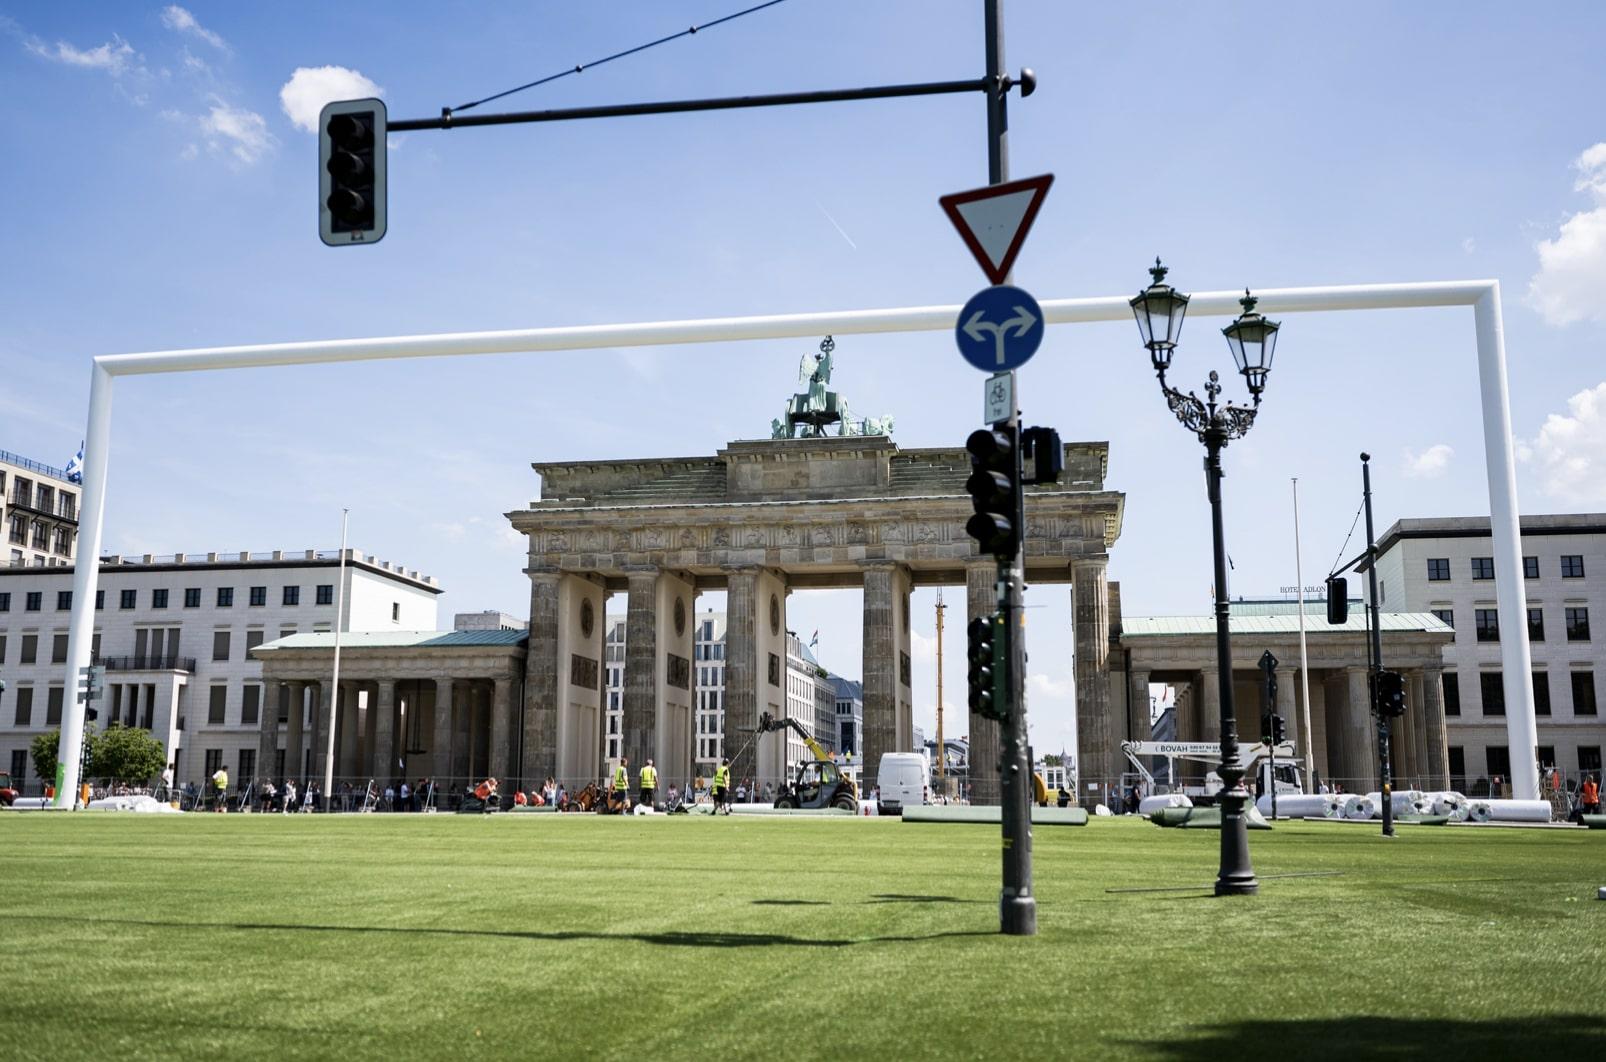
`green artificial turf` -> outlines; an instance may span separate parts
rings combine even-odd
[[[1606,954],[1606,837],[1597,831],[1410,829],[1387,841],[1371,829],[1314,822],[1250,835],[1261,895],[1217,900],[1205,889],[1114,891],[1207,885],[1215,875],[1217,832],[1165,830],[1133,818],[1035,832],[1039,936],[998,936],[999,834],[977,826],[902,825],[895,820],[552,816],[164,816],[0,814],[0,1048],[8,1058],[385,1058],[676,1059],[1155,1058],[1600,1057],[1606,1038],[1601,972]]]

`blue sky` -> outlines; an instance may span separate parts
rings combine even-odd
[[[737,9],[741,0],[601,4],[0,4],[0,196],[8,207],[0,235],[0,446],[63,465],[82,437],[90,356],[103,353],[305,339],[959,302],[983,284],[934,200],[986,180],[982,101],[958,97],[401,135],[391,150],[390,234],[376,247],[327,249],[316,238],[316,138],[294,122],[319,101],[284,91],[300,70],[339,67],[324,83],[379,85],[394,117],[420,117]],[[1009,63],[1038,71],[1039,92],[1011,103],[1013,173],[1058,176],[1016,274],[1040,298],[1132,293],[1160,253],[1183,290],[1496,277],[1502,283],[1523,511],[1577,511],[1605,507],[1606,131],[1592,102],[1606,97],[1606,8],[1590,3],[1323,6],[1260,3],[1089,5],[1014,0],[1006,6]],[[519,547],[501,516],[538,492],[529,461],[711,453],[728,440],[766,434],[810,345],[792,342],[129,378],[119,382],[105,548],[130,552],[331,547],[350,505],[353,545],[437,575],[449,589],[442,609],[528,611]],[[1288,479],[1300,476],[1307,583],[1325,574],[1359,503],[1358,451],[1373,452],[1378,519],[1487,512],[1470,311],[1290,316],[1256,431],[1227,452],[1227,520],[1236,594],[1257,595],[1294,582]],[[977,0],[794,1],[504,101],[517,109],[977,76],[982,60]],[[1131,323],[1054,329],[1021,380],[1027,419],[1111,444],[1109,485],[1128,493],[1126,529],[1110,560],[1130,614],[1205,613],[1210,543],[1197,444],[1169,419]],[[894,413],[903,446],[959,445],[976,420],[978,378],[941,334],[840,339],[836,380],[861,414]],[[1071,683],[1068,590],[1032,590],[1033,731],[1040,751],[1067,740]],[[800,592],[791,601],[793,627],[820,630],[823,661],[857,674],[858,595]],[[1213,320],[1187,327],[1175,374],[1188,387],[1231,362]],[[931,716],[931,593],[917,594],[917,722]],[[963,698],[962,654],[949,654],[948,699]]]

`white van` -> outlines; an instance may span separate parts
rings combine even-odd
[[[921,805],[930,803],[929,779],[926,756],[919,753],[884,753],[879,764],[877,810],[880,815],[899,815],[904,807]]]

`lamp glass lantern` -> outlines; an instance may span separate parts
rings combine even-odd
[[[1189,299],[1188,295],[1179,292],[1162,282],[1168,270],[1157,257],[1155,265],[1149,270],[1153,279],[1151,285],[1129,301],[1138,325],[1144,345],[1150,353],[1153,367],[1159,373],[1164,373],[1169,367],[1174,349],[1179,339]]]
[[[1246,288],[1245,297],[1239,301],[1244,310],[1231,324],[1222,330],[1228,342],[1238,370],[1244,377],[1251,393],[1258,402],[1273,360],[1279,323],[1272,321],[1255,311],[1256,299]]]

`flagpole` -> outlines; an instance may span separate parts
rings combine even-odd
[[[1292,478],[1295,550],[1296,554],[1296,578],[1299,606],[1300,670],[1303,702],[1302,731],[1304,750],[1304,793],[1309,794],[1312,790],[1312,749],[1308,671],[1303,584],[1299,537],[1299,515],[1297,493],[1297,477]]]
[[[330,709],[327,727],[328,732],[323,796],[326,808],[332,807],[336,736],[336,723],[338,716],[340,660],[340,637],[343,620],[345,589],[344,575],[346,566],[349,508],[343,508],[342,527],[337,584],[337,612],[334,625],[333,673],[331,682]]]

